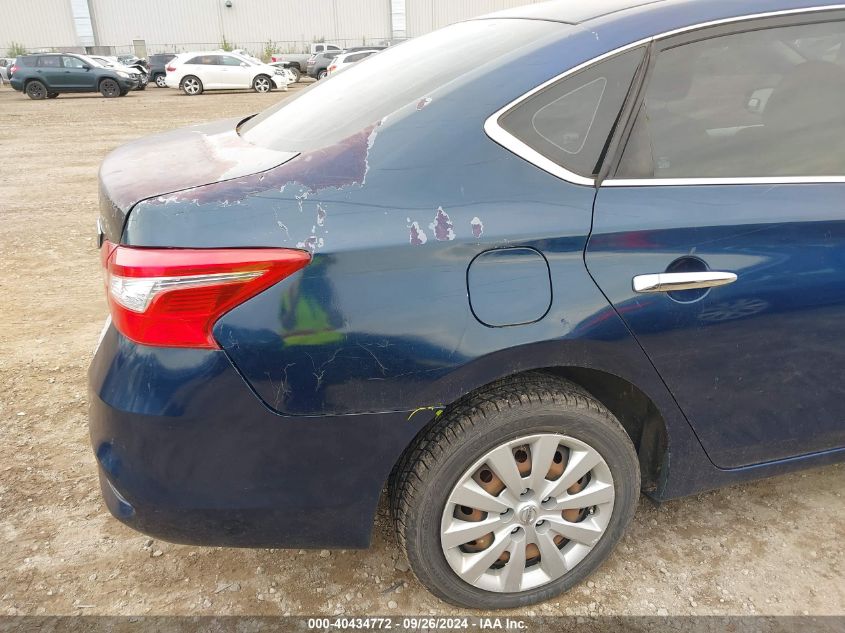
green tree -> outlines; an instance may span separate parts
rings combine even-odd
[[[277,43],[270,39],[268,39],[264,44],[262,53],[261,58],[265,63],[270,62],[272,55],[278,51],[279,47]]]
[[[24,55],[28,53],[26,47],[22,44],[18,42],[12,41],[8,49],[7,53],[7,57],[16,57],[20,55]]]

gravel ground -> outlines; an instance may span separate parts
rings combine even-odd
[[[362,551],[246,550],[179,546],[148,539],[111,518],[101,502],[86,426],[86,368],[106,311],[94,236],[97,211],[96,169],[108,151],[129,140],[168,128],[257,111],[285,96],[278,93],[212,93],[190,99],[173,90],[151,88],[120,99],[64,95],[52,101],[33,102],[6,86],[0,89],[0,293],[0,579],[0,614],[444,614],[458,612],[425,592],[400,557],[384,506],[376,519],[372,548]],[[643,499],[633,526],[614,555],[591,580],[558,599],[517,613],[542,615],[783,614],[845,614],[845,505],[842,498],[845,465],[838,465],[673,501],[658,507]]]

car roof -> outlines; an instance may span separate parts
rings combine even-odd
[[[658,19],[661,14],[676,16],[680,11],[686,16],[690,26],[699,23],[704,16],[715,19],[791,10],[841,6],[843,1],[823,0],[591,0],[587,2],[580,0],[553,0],[488,14],[478,19],[507,18],[544,20],[576,25],[588,23],[599,19],[653,16]]]

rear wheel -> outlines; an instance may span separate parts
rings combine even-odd
[[[397,533],[416,577],[441,599],[465,607],[485,609],[519,607],[549,599],[581,582],[607,558],[633,516],[638,498],[640,479],[638,460],[630,439],[611,412],[579,387],[550,375],[533,372],[517,379],[492,385],[440,417],[401,462],[391,483],[391,504]]]
[[[48,92],[47,94],[47,98],[50,99],[54,99],[58,97],[59,95],[59,93],[55,92]]]
[[[300,81],[302,73],[301,72],[298,67],[294,66],[292,66],[288,69],[293,73],[294,79],[294,83],[298,83]]]
[[[107,78],[102,80],[99,86],[99,90],[103,97],[110,98],[118,97],[124,94],[116,80]]]
[[[166,76],[163,74],[157,74],[154,79],[156,86],[160,88],[165,88],[166,86]]]
[[[252,86],[255,92],[264,93],[269,92],[272,88],[272,80],[268,76],[264,75],[258,75],[254,80]]]
[[[201,94],[203,91],[203,87],[202,83],[198,77],[189,75],[184,78],[181,83],[180,86],[184,93],[189,96],[195,96]]]
[[[317,79],[320,80],[324,79],[327,75],[327,70],[323,69],[325,70],[321,70],[318,72]]]
[[[25,92],[32,100],[41,100],[47,98],[48,92],[45,85],[41,81],[33,80],[26,84]]]

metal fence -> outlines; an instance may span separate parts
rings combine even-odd
[[[121,55],[136,55],[142,57],[158,53],[179,53],[225,49],[243,49],[258,58],[265,59],[272,53],[308,53],[312,42],[297,40],[291,41],[242,42],[209,42],[153,44],[144,42],[141,47],[131,44],[116,46],[56,46],[32,47],[27,49],[28,53],[49,52],[68,52],[85,54],[114,56]],[[344,48],[363,46],[386,46],[397,42],[381,39],[361,38],[324,40],[324,43],[335,45]]]

